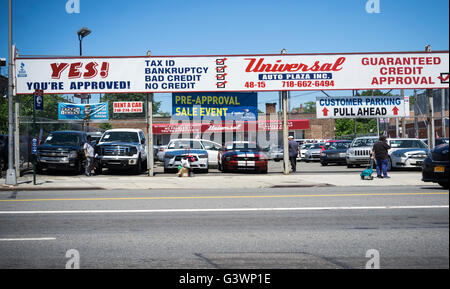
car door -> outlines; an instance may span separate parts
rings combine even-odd
[[[222,146],[220,144],[209,141],[202,141],[204,149],[208,152],[208,162],[210,166],[218,166],[218,160],[219,152]]]

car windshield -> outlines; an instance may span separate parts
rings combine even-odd
[[[225,149],[227,151],[232,151],[251,152],[260,152],[261,150],[259,146],[255,143],[228,143],[230,144],[226,144]]]
[[[320,143],[316,143],[318,144],[314,144],[314,145],[309,148],[311,149],[321,149],[322,148],[324,144]]]
[[[201,145],[200,141],[186,140],[179,140],[175,141],[169,142],[168,149],[188,149],[186,148],[193,149],[202,149],[202,145]]]
[[[418,140],[391,140],[390,143],[391,148],[427,148],[427,147],[422,141]]]
[[[371,147],[379,140],[376,138],[369,138],[365,139],[358,139],[354,140],[351,146],[352,147]]]
[[[350,145],[350,143],[346,142],[337,142],[333,143],[329,143],[331,144],[326,148],[329,150],[339,150],[348,149]]]
[[[108,132],[102,137],[101,142],[120,142],[133,143],[137,143],[139,142],[138,133],[134,132],[118,131],[114,132]]]
[[[62,133],[58,133],[54,134],[49,134],[45,141],[44,140],[44,144],[53,145],[77,145],[81,143],[81,139],[80,135],[76,134]]]
[[[306,144],[304,146],[303,144],[300,148],[303,150],[308,149],[313,145],[311,144]]]

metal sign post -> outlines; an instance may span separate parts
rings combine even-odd
[[[36,168],[37,150],[37,146],[38,140],[36,134],[37,134],[36,123],[36,111],[42,111],[44,108],[44,103],[43,90],[35,90],[34,96],[33,115],[33,135],[32,144],[33,166],[33,184],[36,185]]]

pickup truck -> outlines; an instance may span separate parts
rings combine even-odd
[[[101,174],[103,169],[103,168],[114,169],[120,169],[122,170],[132,168],[134,172],[138,174],[142,172],[143,169],[147,167],[147,151],[145,135],[141,129],[112,129],[106,131],[102,136],[95,148],[96,154],[96,163],[95,170],[96,174]]]
[[[83,173],[83,164],[85,160],[83,150],[83,146],[87,141],[87,135],[85,132],[77,131],[54,131],[48,135],[44,142],[37,148],[37,172],[41,173],[43,169],[58,170],[71,170],[77,173]]]

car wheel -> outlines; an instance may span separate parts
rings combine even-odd
[[[353,168],[354,166],[355,165],[349,164],[347,164],[347,168]]]
[[[438,184],[444,188],[445,189],[449,189],[449,183],[447,182],[439,182]]]
[[[322,167],[323,166],[327,166],[329,164],[325,162],[321,162]]]
[[[96,175],[101,175],[103,170],[103,168],[101,164],[99,164],[95,167],[94,171]]]
[[[141,158],[139,158],[136,165],[134,169],[134,171],[136,174],[140,174],[142,171],[142,162]]]

